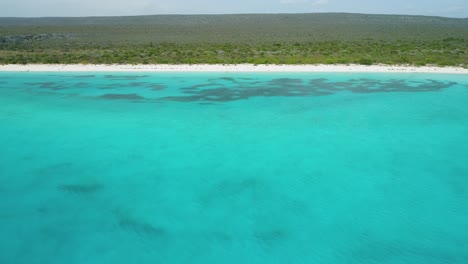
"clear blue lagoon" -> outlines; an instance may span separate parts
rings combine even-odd
[[[294,263],[401,264],[468,263],[468,75],[409,74],[277,73],[26,73],[2,72],[0,78],[0,264],[68,263]]]

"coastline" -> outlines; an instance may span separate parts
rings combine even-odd
[[[429,73],[452,74],[468,74],[468,69],[457,67],[414,66],[398,65],[357,65],[353,64],[347,65],[326,65],[322,64],[312,65],[256,65],[250,64],[224,65],[218,64],[168,65],[170,64],[126,65],[122,64],[116,65],[75,64],[28,64],[26,65],[13,64],[9,65],[0,65],[0,72],[349,72],[400,73]]]

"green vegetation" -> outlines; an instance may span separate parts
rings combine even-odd
[[[345,14],[283,14],[279,15],[196,15],[185,16],[169,15],[126,17],[64,18],[0,18],[0,64],[51,63],[90,63],[94,64],[113,63],[141,63],[180,64],[211,63],[232,64],[243,63],[266,64],[313,64],[318,63],[335,64],[357,63],[367,65],[376,63],[395,64],[468,66],[468,19],[458,19],[435,17]]]

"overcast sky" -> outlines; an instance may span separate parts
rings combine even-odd
[[[468,0],[229,0],[128,0],[0,0],[0,17],[17,17],[68,16],[94,16],[127,15],[172,14],[214,14],[237,13],[298,13],[321,12],[341,12],[387,14],[406,14],[457,17],[468,17]]]

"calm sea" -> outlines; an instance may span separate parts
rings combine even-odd
[[[296,263],[399,264],[468,263],[468,75],[402,74],[210,73],[7,73],[0,74],[0,264],[72,263]]]

